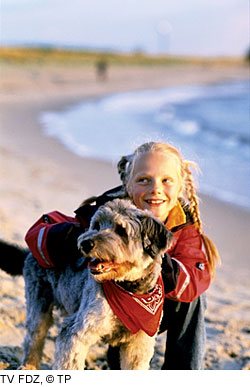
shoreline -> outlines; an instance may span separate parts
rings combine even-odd
[[[187,69],[180,75],[180,67],[162,70],[146,69],[141,72],[137,69],[123,71],[115,69],[106,83],[96,82],[94,71],[82,75],[82,70],[73,71],[60,69],[36,69],[36,79],[31,82],[29,70],[12,68],[7,75],[0,93],[1,108],[0,183],[1,200],[0,209],[0,238],[25,246],[24,237],[26,231],[43,213],[56,209],[71,216],[83,199],[93,195],[97,195],[120,183],[115,165],[109,162],[77,156],[56,139],[43,135],[38,117],[41,112],[49,110],[62,111],[82,101],[101,97],[116,92],[172,86],[176,85],[212,82],[223,82],[227,80],[247,78],[248,68],[232,70],[214,69],[208,74],[208,69],[195,67]],[[222,266],[218,269],[215,279],[207,293],[208,307],[206,320],[208,332],[208,342],[205,369],[250,369],[250,332],[247,328],[250,317],[248,305],[250,282],[247,275],[249,267],[248,253],[249,249],[248,234],[250,223],[250,212],[245,209],[213,198],[209,195],[200,194],[201,200],[201,213],[205,231],[217,244],[222,256]],[[14,279],[0,271],[0,328],[0,368],[5,369],[8,362],[13,368],[21,355],[20,348],[24,333],[25,313],[24,286],[22,277]],[[51,338],[47,343],[43,367],[50,367],[53,355],[54,342]],[[159,338],[155,360],[152,369],[158,369],[163,353],[163,339]],[[94,356],[99,362],[105,349],[101,348],[95,349]],[[75,82],[81,73],[82,80],[79,84]],[[48,80],[56,78],[62,80],[56,83]],[[87,87],[82,91],[83,84],[88,81]]]
[[[107,170],[111,167],[113,171],[111,183],[120,184],[117,176],[116,167],[111,160],[92,157],[82,157],[73,152],[56,137],[48,136],[43,132],[43,126],[39,119],[44,112],[60,112],[69,110],[80,104],[119,93],[132,91],[157,89],[183,85],[190,86],[216,84],[235,81],[247,80],[249,76],[249,69],[245,64],[239,68],[232,66],[226,67],[217,65],[209,66],[188,65],[184,66],[179,65],[163,71],[165,77],[159,86],[159,79],[147,79],[146,83],[141,82],[144,77],[150,74],[152,69],[143,69],[141,78],[138,83],[125,82],[117,79],[116,69],[107,82],[99,82],[94,79],[92,70],[91,83],[87,90],[79,92],[79,88],[75,89],[75,85],[66,88],[63,93],[59,94],[60,87],[41,95],[34,92],[34,99],[29,92],[23,92],[19,95],[11,90],[6,99],[3,98],[4,94],[0,87],[0,100],[1,104],[0,113],[2,130],[0,127],[1,148],[7,149],[36,161],[38,156],[51,161],[59,165],[63,163],[63,168],[68,169],[74,168],[78,175],[83,167],[83,161],[88,164],[93,163],[96,167],[101,164]],[[249,208],[225,200],[217,196],[212,196],[204,191],[201,196],[207,196],[245,210],[249,212]],[[100,181],[101,187],[98,193],[102,192],[111,186],[104,181]],[[21,134],[18,125],[19,121],[23,122]],[[46,67],[41,71],[40,78],[44,77],[43,73],[47,71]],[[62,73],[65,69],[59,68],[60,76],[62,79]],[[15,69],[11,65],[9,77]],[[179,71],[182,75],[180,78],[175,78]],[[21,67],[21,71],[27,73],[27,69]],[[126,76],[131,75],[131,68],[127,72]],[[170,70],[170,77],[165,76]],[[160,77],[162,76],[162,68],[160,68]],[[198,69],[197,75],[192,73]],[[183,67],[186,73],[183,77]],[[90,69],[86,72],[89,76]],[[95,195],[92,191],[89,195]],[[69,93],[64,92],[69,89]],[[13,102],[15,106],[13,111]],[[174,73],[175,77],[171,78]]]

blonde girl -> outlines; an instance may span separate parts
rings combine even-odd
[[[123,185],[106,192],[101,196],[88,199],[75,211],[75,218],[68,217],[62,214],[55,220],[55,213],[47,214],[48,218],[54,216],[52,225],[42,217],[27,233],[26,241],[36,259],[43,267],[50,268],[56,267],[63,269],[69,263],[73,266],[79,255],[76,246],[77,238],[89,224],[91,218],[99,206],[115,198],[121,198],[130,199],[138,208],[149,211],[166,225],[172,232],[174,236],[174,242],[164,256],[162,267],[165,294],[164,313],[159,332],[167,331],[167,338],[165,355],[162,369],[203,369],[206,336],[205,331],[204,314],[206,306],[205,294],[215,273],[215,263],[219,261],[219,255],[212,241],[203,233],[197,197],[191,168],[197,166],[192,162],[184,160],[178,150],[169,144],[160,142],[149,142],[138,147],[132,155],[122,157],[118,164],[118,170]],[[108,362],[111,369],[119,369],[119,361],[118,348],[110,347],[108,353]],[[43,230],[43,238],[39,237],[41,226]]]
[[[198,166],[192,161],[183,160],[179,151],[174,147],[166,143],[160,142],[149,142],[138,147],[132,155],[122,157],[118,164],[118,170],[125,189],[130,197],[133,198],[133,186],[132,188],[134,171],[136,163],[142,155],[153,155],[162,154],[164,158],[175,160],[175,166],[178,177],[178,193],[175,204],[181,203],[183,207],[188,208],[193,223],[200,234],[205,247],[208,260],[209,268],[212,277],[214,277],[215,271],[215,264],[220,262],[219,254],[214,244],[203,232],[199,209],[198,198],[196,192],[194,181],[190,167],[198,170]],[[154,159],[155,155],[152,159],[152,163],[155,164]],[[141,209],[147,209],[146,205]],[[166,216],[165,221],[168,220]],[[150,209],[154,212],[154,209]],[[160,220],[164,221],[164,218]]]

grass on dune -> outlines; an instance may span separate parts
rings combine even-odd
[[[160,55],[148,55],[142,52],[137,52],[128,54],[124,53],[105,52],[81,50],[70,50],[47,47],[42,48],[18,47],[0,47],[0,63],[13,64],[35,64],[44,65],[48,64],[69,65],[91,65],[95,64],[99,61],[103,61],[110,64],[117,65],[130,65],[159,66],[191,64],[204,65],[222,65],[242,64],[245,60],[242,58],[208,58]]]

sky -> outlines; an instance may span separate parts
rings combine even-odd
[[[249,47],[249,0],[244,0],[0,0],[1,22],[1,45],[49,44],[63,46],[74,46],[88,48],[110,49],[129,52],[139,50],[152,54],[186,55],[195,56],[231,56],[235,57],[245,55]]]

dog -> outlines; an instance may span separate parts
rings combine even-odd
[[[48,330],[53,323],[52,310],[56,306],[66,313],[55,344],[55,356],[53,369],[76,370],[84,369],[86,357],[90,346],[101,341],[110,345],[120,347],[120,367],[125,370],[149,370],[151,358],[153,357],[156,334],[161,320],[164,292],[161,276],[161,266],[162,256],[171,243],[173,236],[159,220],[151,216],[148,212],[137,209],[129,200],[115,199],[98,208],[91,220],[89,229],[78,237],[77,245],[83,256],[78,261],[78,270],[73,269],[70,264],[63,270],[41,268],[30,252],[25,258],[23,270],[27,308],[26,333],[23,345],[23,359],[20,369],[27,370],[39,369],[44,343]],[[138,305],[138,314],[130,316],[130,312],[135,310]],[[81,270],[81,263],[88,259],[88,264]]]

